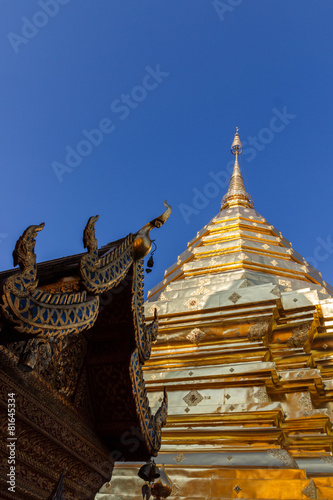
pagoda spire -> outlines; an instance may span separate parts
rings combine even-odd
[[[231,152],[235,157],[233,172],[230,181],[229,187],[227,192],[224,196],[222,200],[221,206],[221,210],[235,206],[244,206],[249,208],[253,208],[253,202],[251,196],[246,192],[238,161],[238,157],[242,152],[242,143],[241,143],[238,131],[238,127],[236,127],[236,133],[233,142],[231,146]]]

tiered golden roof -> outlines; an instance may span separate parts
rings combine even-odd
[[[234,284],[237,289],[241,279],[246,279],[247,285],[259,285],[265,283],[271,283],[289,289],[294,290],[308,287],[312,290],[316,290],[321,297],[328,297],[333,293],[333,289],[322,278],[321,273],[312,266],[292,248],[292,244],[272,225],[254,209],[252,199],[245,189],[239,166],[238,156],[243,151],[237,131],[231,149],[236,158],[228,190],[222,201],[221,210],[188,244],[186,250],[178,257],[177,262],[166,270],[164,280],[152,289],[148,295],[148,302],[167,299],[168,305],[174,298],[181,299],[194,292],[202,277],[209,280],[215,291],[218,283],[226,284],[225,289],[230,291],[230,285]],[[176,293],[182,286],[182,292]]]
[[[332,358],[333,342],[333,289],[322,279],[321,274],[304,260],[280,232],[255,211],[251,197],[246,192],[239,166],[242,145],[237,131],[232,146],[235,162],[229,188],[222,201],[221,210],[192,240],[173,266],[166,270],[163,281],[150,292],[145,311],[148,318],[157,310],[159,317],[159,339],[145,368],[146,385],[152,407],[158,404],[162,388],[166,386],[169,397],[169,417],[162,436],[162,448],[156,463],[167,463],[167,473],[175,485],[171,499],[228,499],[232,498],[296,500],[310,498],[333,499],[333,438],[332,434],[333,406]],[[140,498],[134,478],[135,470],[126,465],[115,469],[111,499]]]

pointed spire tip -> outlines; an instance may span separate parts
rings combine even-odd
[[[233,142],[231,146],[231,153],[235,155],[235,159],[233,171],[230,181],[229,187],[227,192],[222,200],[221,206],[221,210],[228,208],[232,206],[245,206],[249,208],[253,208],[253,202],[251,196],[246,192],[238,161],[238,155],[242,153],[242,143],[241,143],[238,131],[238,127],[236,127],[236,133]]]
[[[242,153],[242,143],[241,143],[238,131],[239,130],[237,126],[236,129],[236,131],[233,142],[231,146],[231,150],[232,154],[237,155]]]

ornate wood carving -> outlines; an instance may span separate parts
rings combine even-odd
[[[151,411],[148,399],[139,356],[138,349],[135,349],[131,357],[130,366],[130,372],[132,383],[133,393],[136,404],[137,412],[140,417],[140,424],[142,435],[144,436],[146,444],[151,456],[156,456],[161,444],[161,437],[162,427],[166,424],[167,418],[168,399],[166,389],[164,389],[164,397],[160,407],[154,416],[151,415]]]
[[[132,299],[132,306],[136,343],[140,360],[142,364],[150,358],[151,350],[151,344],[157,339],[158,325],[157,310],[154,311],[154,320],[147,326],[145,322],[144,305],[143,267],[143,261],[141,260],[135,262],[133,268]]]
[[[80,263],[80,274],[84,285],[88,291],[94,294],[99,294],[105,292],[118,285],[125,276],[133,261],[133,242],[134,238],[132,234],[128,235],[121,245],[118,246],[112,251],[99,259],[98,255],[97,240],[95,237],[95,224],[99,216],[94,216],[89,219],[85,229],[83,239],[84,247],[88,249],[88,253],[81,258]]]

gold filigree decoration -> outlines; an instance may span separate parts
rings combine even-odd
[[[191,310],[195,310],[199,308],[200,303],[198,299],[194,298],[190,298],[185,304],[186,307]]]
[[[269,449],[268,451],[267,449],[267,454],[278,460],[286,465],[286,466],[294,468],[298,468],[297,464],[296,463],[286,450],[282,449]]]
[[[181,463],[182,461],[186,460],[186,456],[182,452],[178,454],[174,457],[174,459],[177,463]]]
[[[310,330],[311,324],[312,323],[307,323],[303,325],[296,328],[292,331],[292,336],[288,339],[287,344],[287,346],[292,347],[303,347],[308,339],[308,335]]]
[[[199,404],[204,398],[196,389],[194,389],[190,391],[183,399],[188,406],[195,406]]]
[[[99,297],[88,299],[85,291],[77,293],[51,293],[38,288],[36,258],[34,251],[36,234],[45,226],[42,224],[38,226],[31,226],[27,228],[17,242],[13,253],[14,265],[20,264],[20,271],[7,278],[3,285],[2,303],[1,308],[5,318],[14,324],[16,330],[22,333],[35,335],[42,334],[49,336],[79,332],[92,327],[97,318],[99,310]]]
[[[251,341],[261,341],[268,334],[269,330],[270,323],[269,321],[264,319],[256,323],[249,328],[248,335],[248,339]]]
[[[240,295],[235,292],[229,296],[228,299],[229,300],[235,304],[236,304],[241,297],[241,295]]]
[[[311,479],[309,483],[302,491],[303,495],[304,493],[309,499],[314,500],[317,498],[316,488],[313,480]]]
[[[313,408],[310,392],[306,392],[302,394],[303,395],[299,398],[298,402],[301,407],[307,410],[312,410]]]
[[[269,401],[266,389],[264,386],[262,386],[254,393],[254,397],[258,400],[259,403],[265,403]]]
[[[200,342],[206,335],[203,331],[198,328],[195,328],[187,335],[186,336],[187,339],[194,344],[199,344]]]

